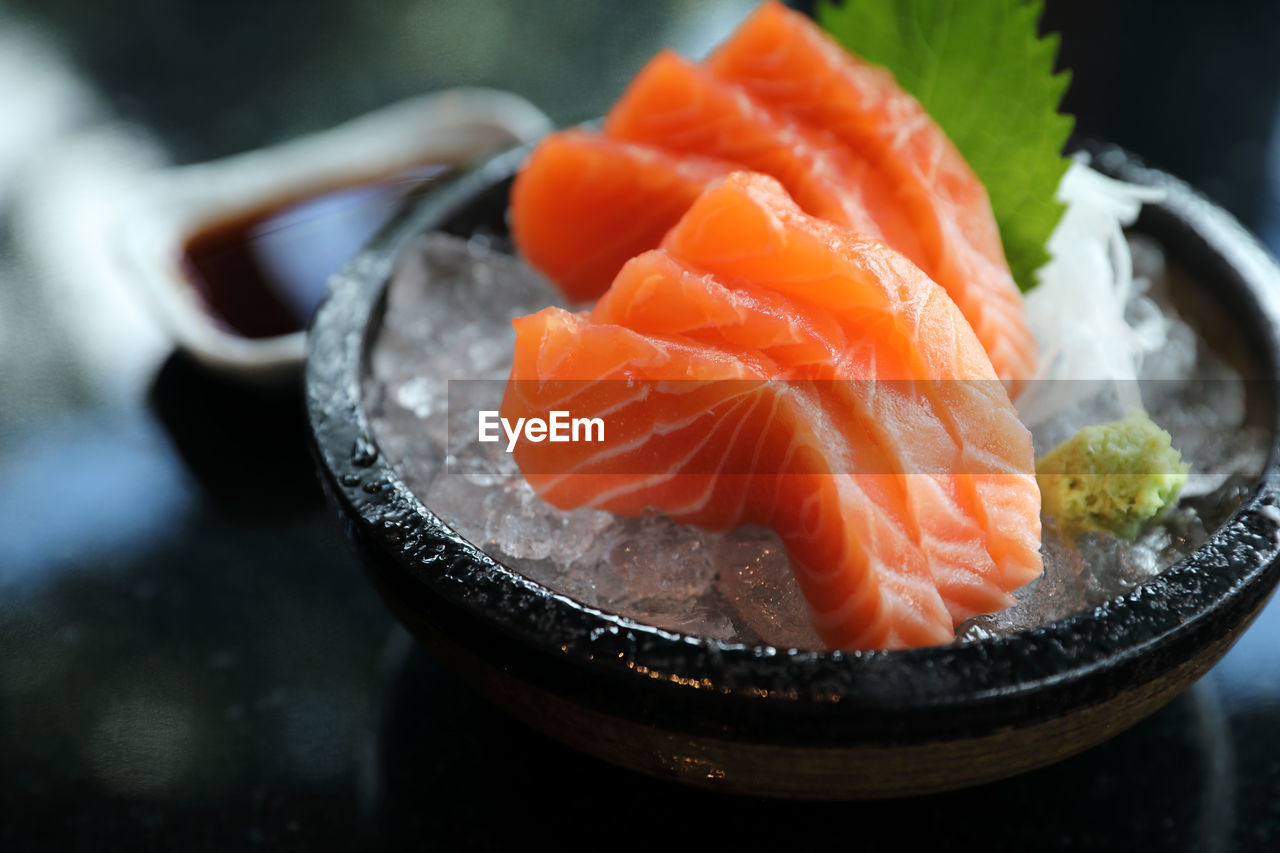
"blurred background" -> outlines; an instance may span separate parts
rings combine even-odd
[[[912,800],[877,807],[751,803],[678,790],[622,774],[546,742],[480,702],[403,637],[366,583],[314,481],[296,397],[253,395],[179,357],[114,264],[111,233],[141,176],[167,166],[206,161],[313,132],[413,94],[469,83],[519,92],[563,126],[600,115],[642,63],[663,45],[699,57],[755,5],[747,0],[417,0],[221,3],[204,0],[3,0],[0,4],[0,850],[113,849],[392,847],[415,842],[491,846],[572,833],[606,843],[626,815],[638,842],[670,844],[670,827],[652,814],[697,822],[681,839],[744,843],[864,831],[867,850],[892,845],[923,805]],[[1270,660],[1279,619],[1273,608],[1205,682],[1140,727],[1088,754],[1014,782],[928,800],[925,813],[956,827],[995,800],[1023,813],[985,836],[987,849],[1069,849],[1082,845],[1152,849],[1274,849],[1280,834],[1280,683]],[[1076,115],[1078,135],[1117,143],[1188,181],[1235,214],[1274,250],[1280,247],[1280,18],[1269,0],[1205,3],[1048,0],[1043,29],[1062,33],[1061,62],[1074,76],[1063,110]]]

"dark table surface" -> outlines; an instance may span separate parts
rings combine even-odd
[[[649,54],[666,43],[696,55],[729,29],[749,2],[576,3],[571,0],[304,4],[272,0],[239,9],[209,2],[28,0],[0,5],[0,255],[0,849],[215,849],[427,846],[503,848],[544,838],[611,844],[760,846],[843,840],[869,850],[898,848],[905,838],[949,848],[1015,849],[1270,850],[1280,848],[1280,604],[1273,603],[1209,676],[1146,722],[1081,756],[1013,780],[937,797],[872,804],[771,803],[696,792],[626,774],[550,742],[475,697],[399,630],[365,581],[315,483],[296,394],[263,395],[215,378],[173,352],[127,289],[108,288],[80,236],[95,228],[86,187],[137,163],[196,162],[314,130],[412,93],[469,82],[520,91],[562,124],[597,116]],[[1202,4],[1080,2],[1051,3],[1045,23],[1063,34],[1063,60],[1076,71],[1067,103],[1084,135],[1116,141],[1199,186],[1279,247],[1276,121],[1280,20],[1266,2],[1227,4],[1211,17]]]

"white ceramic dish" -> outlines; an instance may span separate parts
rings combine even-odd
[[[505,147],[536,138],[551,128],[547,116],[516,94],[481,88],[459,88],[412,98],[365,115],[328,130],[216,161],[170,169],[148,176],[123,213],[116,242],[130,277],[157,313],[177,345],[210,368],[266,382],[298,375],[304,355],[305,335],[303,331],[263,338],[247,338],[227,329],[211,315],[182,267],[182,249],[188,239],[206,226],[243,216],[278,201],[300,197],[319,189],[357,183],[429,163],[465,165]]]

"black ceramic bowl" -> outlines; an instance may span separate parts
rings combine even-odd
[[[1265,471],[1240,509],[1190,557],[1118,599],[1035,630],[963,645],[885,652],[812,652],[734,645],[671,633],[582,606],[507,569],[447,528],[408,490],[378,449],[360,400],[370,331],[380,320],[383,291],[397,256],[414,236],[435,228],[466,235],[478,226],[503,231],[510,178],[525,154],[516,150],[415,204],[338,275],[310,331],[306,381],[310,429],[323,479],[373,582],[395,614],[431,651],[487,696],[529,724],[585,751],[642,772],[727,791],[791,797],[850,798],[920,793],[964,786],[1045,765],[1106,739],[1163,705],[1218,661],[1261,608],[1280,577],[1277,537],[1277,408],[1270,382],[1253,383],[1251,405],[1274,437]],[[1247,231],[1185,185],[1116,151],[1103,151],[1094,165],[1123,179],[1166,189],[1167,201],[1147,206],[1135,229],[1153,237],[1204,286],[1194,295],[1232,319],[1227,334],[1243,347],[1255,377],[1274,378],[1280,358],[1280,270]]]

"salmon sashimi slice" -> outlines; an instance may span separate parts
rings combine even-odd
[[[539,496],[562,508],[587,506],[633,516],[657,507],[675,520],[716,529],[759,523],[773,527],[783,541],[820,637],[832,648],[903,648],[951,641],[953,622],[936,588],[925,556],[910,534],[910,525],[903,517],[899,478],[882,474],[854,476],[862,449],[846,412],[834,411],[805,385],[773,381],[779,367],[763,355],[749,355],[639,332],[552,307],[515,321],[517,338],[512,377],[502,403],[503,418],[543,416],[558,408],[579,414],[604,413],[617,437],[607,445],[532,443],[516,445],[516,461]],[[618,472],[636,461],[643,469]]]
[[[869,166],[865,173],[876,178],[864,194],[870,212],[888,243],[911,259],[951,295],[982,341],[998,375],[1006,381],[1031,378],[1037,354],[1020,293],[1010,273],[986,190],[950,140],[912,96],[899,87],[889,72],[855,58],[809,19],[773,0],[766,0],[705,63],[717,78],[742,87],[755,100],[803,125],[833,134],[847,150]]]
[[[900,511],[925,554],[939,593],[955,625],[977,614],[1001,610],[1015,602],[986,544],[986,533],[974,513],[975,491],[966,474],[953,467],[962,455],[938,407],[945,394],[931,387],[933,380],[883,380],[878,377],[908,375],[898,353],[871,337],[850,338],[831,312],[814,306],[801,307],[778,294],[738,281],[730,287],[675,260],[665,251],[652,251],[630,261],[591,312],[592,321],[622,325],[640,333],[669,336],[746,355],[759,352],[776,362],[778,379],[808,380],[829,410],[852,413],[859,421],[858,433],[845,432],[850,440],[862,439],[859,457],[863,472],[898,473]]]
[[[547,274],[571,300],[583,301],[598,298],[628,258],[655,247],[707,184],[733,170],[733,165],[709,158],[671,154],[656,148],[606,139],[595,133],[573,130],[550,134],[531,152],[511,188],[509,213],[512,236],[530,265]]]
[[[848,341],[874,341],[880,362],[874,378],[884,380],[935,380],[919,386],[958,450],[951,470],[969,473],[956,476],[957,499],[970,510],[985,533],[987,551],[996,564],[1006,592],[1018,588],[1043,573],[1040,552],[1040,495],[1035,479],[1031,434],[1021,423],[980,342],[950,296],[909,261],[880,242],[803,213],[778,182],[763,174],[735,173],[701,195],[664,241],[663,247],[681,262],[725,282],[746,282],[788,298],[801,309],[824,309],[839,319]]]
[[[663,249],[639,255],[624,266],[612,285],[589,312],[593,321],[624,326],[640,332],[685,338],[745,353],[760,353],[771,359],[781,371],[776,379],[829,379],[834,377],[848,344],[843,328],[830,312],[797,310],[796,304],[777,293],[740,280],[729,284],[680,262]]]
[[[640,71],[605,117],[604,134],[610,138],[655,146],[677,154],[710,157],[739,164],[743,168],[775,176],[806,211],[876,236],[881,233],[861,194],[864,183],[872,181],[864,163],[857,162],[831,135],[808,129],[763,107],[737,86],[720,81],[705,69],[668,50],[660,52]]]

